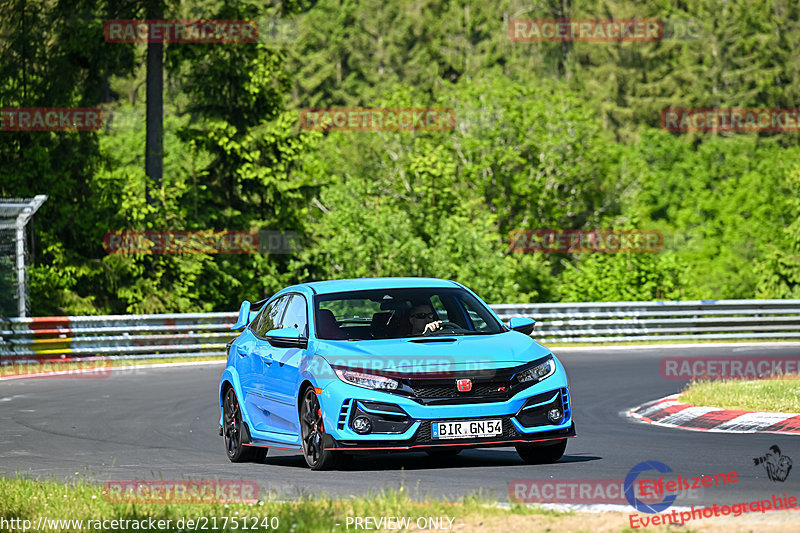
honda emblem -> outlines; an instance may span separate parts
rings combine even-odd
[[[467,392],[471,391],[472,387],[472,383],[471,379],[456,379],[457,390],[460,392]]]

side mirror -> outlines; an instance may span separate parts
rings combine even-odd
[[[517,331],[526,335],[530,335],[533,331],[536,321],[533,319],[525,317],[514,317],[510,319],[509,324],[510,330]]]
[[[308,339],[301,334],[296,328],[280,328],[269,331],[266,335],[266,339],[273,347],[292,348],[307,348],[308,343]]]
[[[233,330],[241,329],[247,326],[253,319],[257,313],[250,310],[251,308],[251,303],[246,300],[241,303],[237,321],[231,328]]]

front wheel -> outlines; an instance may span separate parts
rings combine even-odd
[[[523,461],[529,464],[547,464],[557,462],[563,455],[567,445],[567,439],[560,439],[557,443],[545,446],[519,445],[515,447],[519,455]]]
[[[226,449],[226,453],[230,461],[238,463],[255,461],[259,462],[263,461],[267,454],[267,448],[243,445],[243,425],[239,403],[233,388],[229,388],[225,395],[223,403],[223,435]]]
[[[313,388],[309,387],[305,392],[301,402],[300,413],[301,438],[304,457],[309,467],[313,470],[327,470],[335,468],[343,464],[348,456],[330,450],[326,450],[324,446],[325,434],[321,408],[318,398]]]

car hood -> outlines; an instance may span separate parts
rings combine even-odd
[[[431,373],[461,371],[494,370],[522,365],[550,354],[550,350],[521,333],[511,331],[499,334],[454,336],[443,335],[398,339],[364,340],[354,341],[316,340],[315,354],[325,358],[332,366],[389,371],[403,373]]]

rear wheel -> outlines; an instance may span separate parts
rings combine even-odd
[[[313,470],[326,470],[335,468],[344,464],[349,457],[334,451],[326,450],[324,446],[325,434],[320,403],[313,387],[308,387],[302,397],[300,408],[301,439],[304,457],[309,467]]]
[[[223,435],[226,449],[226,453],[230,461],[235,462],[249,462],[253,461],[260,462],[264,460],[267,454],[268,449],[263,447],[250,446],[243,444],[243,437],[244,425],[242,421],[239,403],[233,388],[229,388],[225,394],[223,402]]]
[[[567,444],[567,439],[562,439],[554,444],[543,446],[523,445],[519,445],[515,447],[522,460],[529,464],[544,464],[553,463],[559,460],[564,454]]]

